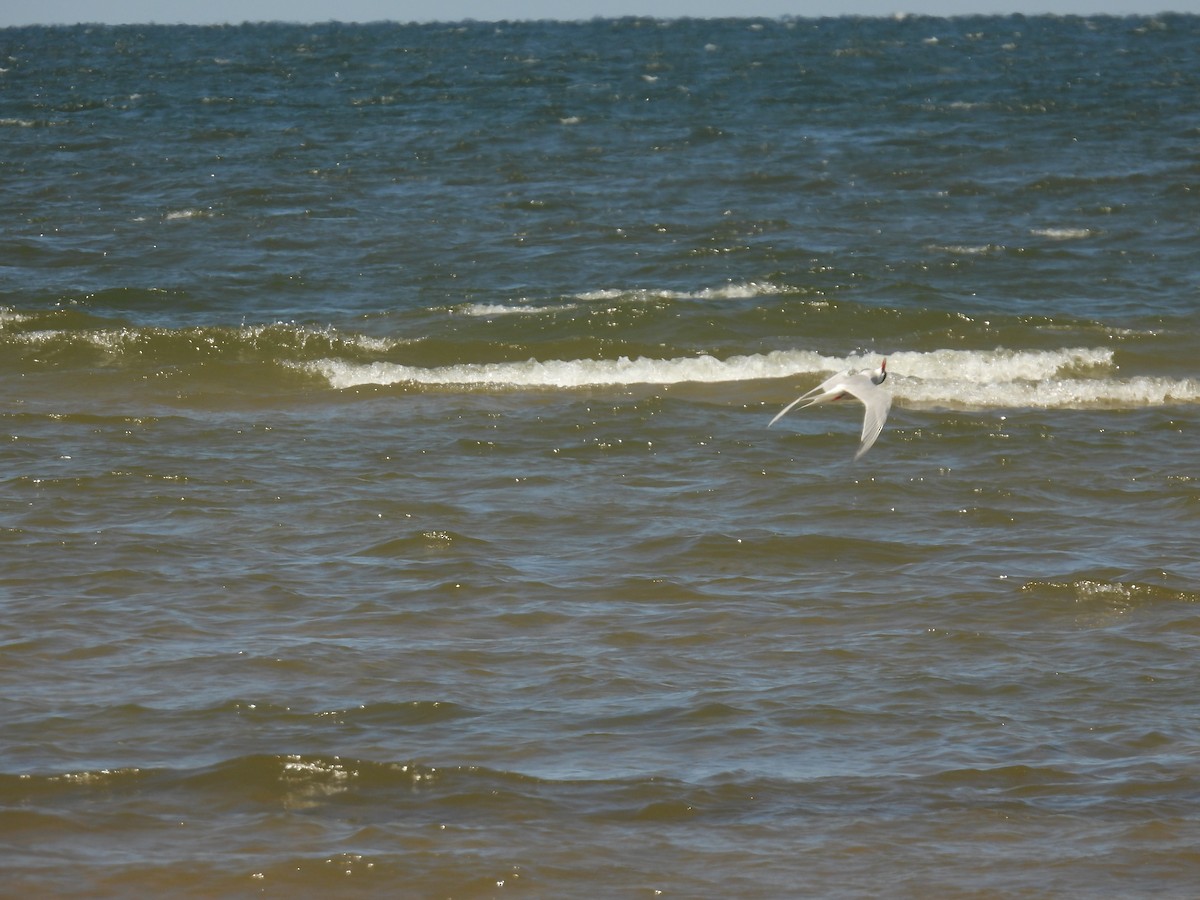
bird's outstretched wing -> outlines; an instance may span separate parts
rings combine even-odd
[[[850,374],[845,372],[834,376],[795,400],[776,415],[767,426],[772,425],[793,408],[802,403],[804,408],[836,400],[848,394],[862,402],[865,408],[861,442],[854,459],[860,459],[875,442],[880,434],[890,411],[891,399],[890,393],[882,389],[866,373]]]
[[[860,445],[855,455],[854,460],[861,458],[875,442],[880,434],[888,416],[892,399],[890,393],[879,387],[866,375],[852,376],[845,392],[851,394],[864,403],[865,411]]]
[[[847,392],[842,383],[852,377],[849,372],[842,372],[831,377],[821,384],[802,395],[782,409],[768,424],[768,428],[799,404],[804,403],[802,408],[830,401]]]

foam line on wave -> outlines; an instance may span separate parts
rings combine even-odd
[[[664,289],[633,288],[629,289],[600,289],[575,293],[569,301],[556,303],[534,303],[524,299],[501,303],[468,303],[454,309],[458,313],[473,317],[490,318],[505,316],[545,314],[576,310],[581,304],[604,303],[650,303],[660,301],[718,301],[747,299],[791,292],[794,288],[766,282],[737,282],[719,286],[689,291]]]
[[[602,289],[580,292],[574,296],[578,301],[619,301],[692,300],[701,301],[747,299],[791,292],[796,288],[767,282],[752,282],[733,282],[728,284],[688,291],[664,289]]]
[[[1200,402],[1200,380],[1145,376],[1119,377],[1112,349],[1103,347],[1044,350],[1012,350],[1001,348],[985,351],[943,349],[921,353],[901,352],[889,356],[889,370],[897,376],[892,388],[898,399],[911,406],[970,408],[1135,408]]]
[[[417,385],[532,387],[562,388],[646,384],[710,383],[773,379],[791,376],[830,374],[875,363],[881,354],[856,354],[843,357],[829,356],[808,350],[792,350],[718,358],[705,354],[667,359],[645,357],[608,359],[538,360],[459,364],[437,367],[418,367],[388,362],[358,363],[334,359],[319,360],[303,366],[328,380],[332,387],[341,389],[369,384],[388,385],[405,383]],[[891,353],[889,365],[895,375],[908,378],[991,383],[1047,379],[1071,370],[1112,368],[1112,351],[1106,348],[1067,348],[1053,351],[972,351],[944,350]]]
[[[85,348],[101,351],[111,356],[141,359],[174,356],[190,349],[192,355],[212,357],[224,354],[234,358],[245,351],[260,351],[267,360],[274,352],[321,351],[376,353],[388,352],[405,343],[403,339],[378,338],[365,335],[340,332],[330,326],[322,328],[288,323],[233,326],[200,326],[177,328],[146,326],[121,326],[109,328],[40,328],[29,330],[11,330],[0,336],[0,351],[6,347],[42,350]],[[6,325],[30,322],[33,318],[0,309],[0,330]]]
[[[383,385],[402,384],[441,386],[534,388],[567,388],[645,384],[712,383],[775,378],[798,372],[819,371],[825,358],[807,351],[788,351],[721,359],[708,355],[668,359],[620,357],[616,359],[535,360],[489,363],[469,363],[429,368],[384,362],[359,364],[329,358],[300,366],[325,378],[333,388],[342,389],[369,384]]]
[[[912,382],[896,392],[910,407],[946,407],[968,409],[1018,408],[1067,409],[1103,408],[1122,409],[1200,403],[1200,380],[1140,376],[1127,379],[1054,379],[1042,381],[975,384],[953,381]]]
[[[1142,376],[1118,378],[1111,348],[1063,348],[1051,350],[996,350],[901,351],[889,355],[889,386],[898,402],[912,406],[970,408],[1040,407],[1044,408],[1135,407],[1200,402],[1200,381]],[[616,359],[536,360],[460,364],[438,367],[419,367],[387,362],[358,363],[330,358],[296,365],[326,380],[336,390],[368,385],[401,385],[497,389],[563,389],[646,384],[723,383],[825,375],[874,363],[882,354],[855,354],[843,357],[827,356],[806,349],[719,358],[708,355],[667,359],[621,357]]]

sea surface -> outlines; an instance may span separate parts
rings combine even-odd
[[[9,28],[0,37],[0,892],[4,897],[1195,898],[1200,884],[1200,17],[722,20]],[[852,400],[771,417],[795,397],[843,369],[874,368],[885,358],[893,409],[878,443],[855,463],[863,407]]]

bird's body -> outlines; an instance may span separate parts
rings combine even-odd
[[[887,378],[885,359],[878,369],[853,373],[846,371],[832,377],[798,398],[779,412],[769,423],[768,428],[797,405],[803,403],[802,408],[839,400],[850,395],[864,404],[865,410],[860,446],[854,458],[859,459],[874,444],[880,433],[890,411],[891,395],[878,386]]]

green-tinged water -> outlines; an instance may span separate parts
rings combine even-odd
[[[1200,17],[1006,18],[105,28],[0,30],[0,855],[1,895],[59,897],[655,897],[1191,897],[1200,878],[1200,371],[1199,367]],[[892,412],[876,445],[855,463],[863,407],[852,401],[772,415],[839,369],[873,368],[886,357]]]

